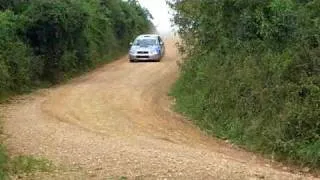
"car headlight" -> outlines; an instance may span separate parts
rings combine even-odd
[[[131,49],[129,52],[129,54],[136,54],[136,51]]]
[[[156,50],[152,50],[151,53],[153,55],[157,55],[158,53],[158,51]]]

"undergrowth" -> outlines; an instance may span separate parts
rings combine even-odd
[[[176,98],[176,109],[190,118],[205,131],[214,136],[228,139],[251,150],[257,151],[278,159],[315,168],[320,168],[320,26],[320,1],[316,0],[301,1],[285,0],[248,1],[242,0],[200,1],[186,0],[182,1],[173,1],[172,6],[176,11],[174,21],[179,28],[179,34],[182,40],[180,44],[180,50],[186,57],[181,67],[181,74],[170,94]]]

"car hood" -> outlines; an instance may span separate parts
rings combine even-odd
[[[160,50],[159,46],[133,46],[132,45],[131,50],[136,51],[149,51],[147,52],[154,50],[159,51]]]

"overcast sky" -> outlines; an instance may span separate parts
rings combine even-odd
[[[160,33],[166,33],[171,32],[171,23],[170,21],[171,17],[171,13],[169,13],[170,9],[167,5],[166,2],[166,0],[138,0],[142,6],[148,9],[154,18],[153,22],[154,22],[155,25]]]

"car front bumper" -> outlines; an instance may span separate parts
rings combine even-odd
[[[129,59],[132,61],[151,61],[158,60],[162,57],[158,54],[154,55],[146,54],[129,54]]]

